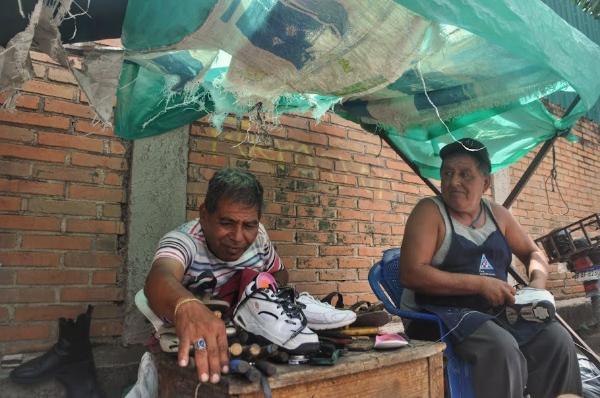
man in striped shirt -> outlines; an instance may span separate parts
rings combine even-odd
[[[227,168],[219,170],[210,180],[205,201],[200,207],[200,217],[166,234],[160,241],[144,290],[151,308],[158,316],[174,323],[179,341],[179,353],[178,358],[180,366],[188,366],[188,346],[200,340],[205,341],[206,349],[195,350],[195,358],[200,381],[218,383],[221,373],[228,371],[228,347],[224,324],[204,304],[197,300],[192,292],[199,285],[205,286],[207,281],[212,281],[214,295],[235,304],[239,291],[260,272],[272,273],[280,286],[287,284],[288,276],[260,220],[263,201],[263,188],[255,176],[245,170]]]

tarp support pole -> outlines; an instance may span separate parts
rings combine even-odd
[[[394,150],[402,159],[423,182],[434,192],[436,196],[442,195],[438,188],[425,177],[422,176],[417,166],[406,156],[405,156],[403,152],[398,150]],[[386,136],[380,135],[380,139],[381,138],[392,148],[394,148],[393,142]]]
[[[531,177],[549,150],[551,149],[557,138],[567,133],[567,130],[562,134],[558,133],[544,143],[542,147],[536,155],[511,192],[503,204],[504,208],[509,208],[520,193]],[[570,113],[580,100],[579,94],[577,95],[563,115],[564,118]]]

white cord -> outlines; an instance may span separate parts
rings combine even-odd
[[[477,311],[473,310],[467,312],[462,316],[457,324],[451,329],[446,333],[439,338],[436,342],[440,342],[447,336],[457,328],[459,327],[460,323],[464,320],[466,316],[475,313],[480,313],[480,311]],[[492,317],[497,318],[504,310],[503,308],[502,310]]]
[[[456,142],[458,142],[465,150],[474,152],[479,151],[485,149],[485,146],[478,148],[468,148],[454,136],[447,125],[441,117],[438,109],[429,96],[427,90],[426,84],[422,74],[419,60],[416,65],[418,74],[422,84],[424,93],[428,101],[433,108],[440,122],[443,124],[451,138]]]

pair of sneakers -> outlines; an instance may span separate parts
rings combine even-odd
[[[234,322],[248,332],[266,339],[293,354],[305,354],[317,351],[319,347],[318,337],[313,330],[333,329],[351,324],[356,318],[356,314],[351,311],[336,309],[330,305],[319,301],[306,292],[300,293],[297,297],[293,289],[278,289],[275,280],[266,275],[261,274],[246,287],[234,312]]]

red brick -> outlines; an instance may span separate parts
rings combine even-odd
[[[329,206],[329,207],[333,208],[337,207],[338,208],[342,207],[347,208],[356,208],[357,204],[357,199],[353,198],[342,198],[337,196],[335,197],[325,197],[321,200]],[[339,209],[335,211],[338,213],[338,218],[344,218],[347,216],[340,216]]]
[[[42,145],[55,146],[67,148],[73,148],[88,151],[102,153],[104,144],[101,140],[90,138],[74,135],[49,132],[51,133],[41,132],[38,135],[38,143]]]
[[[290,231],[288,230],[284,231],[272,230],[267,233],[272,241],[291,242],[295,241],[294,240],[294,231]]]
[[[357,182],[357,177],[352,175],[347,174],[333,173],[324,171],[320,171],[320,180],[325,181],[334,182],[340,184],[352,185],[355,186]]]
[[[76,131],[85,133],[92,134],[107,136],[115,136],[113,130],[109,127],[105,127],[99,122],[94,123],[84,120],[78,120],[75,124],[75,129]]]
[[[50,67],[48,70],[48,78],[55,81],[67,83],[77,84],[77,81],[72,73],[68,69],[62,68],[54,68]]]
[[[0,156],[36,160],[40,160],[50,162],[54,162],[63,163],[65,159],[66,151],[34,147],[4,143],[0,143]]]
[[[0,267],[0,285],[8,286],[9,285],[14,285],[15,275],[15,271],[13,270],[1,269]]]
[[[101,284],[116,284],[117,279],[117,275],[115,271],[97,271],[93,273],[92,282],[92,284],[96,285]]]
[[[286,152],[281,152],[274,150],[253,146],[249,151],[248,156],[253,159],[260,159],[271,160],[280,162],[291,163],[293,160],[293,154]]]
[[[42,213],[66,215],[70,215],[95,216],[97,211],[94,203],[70,200],[50,200],[38,198],[33,198],[28,200],[28,210],[37,213]]]
[[[46,66],[41,64],[35,63],[33,63],[32,67],[33,65],[34,76],[42,80],[46,77]]]
[[[391,205],[389,201],[379,200],[365,200],[359,199],[358,204],[359,209],[373,210],[382,211],[391,211]]]
[[[338,216],[343,219],[358,220],[366,221],[370,220],[371,216],[372,215],[368,212],[361,211],[357,210],[345,209],[339,209],[338,212]]]
[[[353,293],[357,293],[366,292],[370,290],[370,286],[368,282],[362,281],[358,282],[338,282],[338,291],[342,293],[346,293],[350,292]]]
[[[356,154],[356,153],[352,155],[353,160],[358,163],[362,163],[372,165],[378,167],[385,167],[385,159],[371,155],[366,155]]]
[[[282,244],[278,244],[276,249],[277,253],[281,256],[317,256],[318,247],[315,245],[304,245]]]
[[[330,159],[325,159],[318,156],[310,156],[299,154],[294,154],[294,163],[301,165],[312,166],[316,166],[322,169],[329,169],[327,170],[333,169],[334,162]]]
[[[289,281],[293,283],[294,282],[315,282],[317,279],[317,273],[314,271],[310,271],[302,270],[304,271],[292,270],[288,270],[289,277]]]
[[[273,146],[276,150],[281,151],[288,151],[310,155],[314,154],[313,150],[313,146],[308,144],[295,142],[296,141],[292,141],[285,139],[274,139],[274,142]],[[290,157],[290,164],[292,161]]]
[[[60,265],[60,254],[48,252],[36,252],[14,251],[10,252],[2,251],[0,254],[0,262],[3,267],[19,267],[23,266],[44,267],[56,267]]]
[[[122,219],[121,218],[122,216],[121,205],[105,204],[102,207],[102,213],[103,217],[114,218]]]
[[[330,123],[338,125],[348,127],[355,130],[362,130],[362,128],[359,124],[352,121],[346,119],[332,112],[329,112],[326,114],[330,116]]]
[[[20,285],[72,285],[87,284],[89,279],[89,273],[84,271],[73,271],[71,270],[67,271],[59,270],[61,271],[49,270],[23,270],[17,272],[17,283]]]
[[[5,125],[0,125],[0,139],[4,139],[14,141],[30,143],[34,140],[34,131],[32,130],[18,127]]]
[[[0,160],[0,175],[21,176],[29,176],[31,173],[31,164],[27,162],[6,161]]]
[[[373,167],[371,169],[371,176],[376,177],[384,178],[386,179],[400,181],[402,177],[402,173],[397,170]]]
[[[55,183],[39,182],[16,179],[4,179],[0,178],[0,191],[1,191],[36,194],[40,194],[54,196],[62,196],[64,189],[64,183]]]
[[[0,307],[0,322],[5,323],[9,320],[9,312],[7,307]]]
[[[118,174],[114,173],[106,173],[105,179],[104,180],[104,184],[111,185],[121,186],[123,182],[123,177]]]
[[[125,234],[125,228],[123,223],[119,221],[106,221],[100,220],[78,219],[67,219],[67,231],[70,232],[96,233],[115,234]]]
[[[351,154],[347,151],[339,149],[322,148],[318,147],[314,149],[317,157],[324,157],[342,160],[351,160]]]
[[[337,268],[337,258],[332,256],[333,257],[299,257],[297,267],[301,269],[304,268],[313,268],[330,269]],[[323,246],[320,247],[323,248]]]
[[[40,98],[37,96],[21,94],[17,95],[15,103],[17,108],[23,108],[31,110],[37,110],[39,106],[40,102]]]
[[[227,158],[223,156],[217,155],[210,155],[194,152],[190,152],[189,157],[189,162],[195,164],[211,166],[223,167],[227,165]]]
[[[112,140],[110,143],[110,153],[113,154],[118,154],[120,155],[125,154],[127,149],[125,145],[119,141]]]
[[[17,241],[17,235],[14,233],[0,233],[0,248],[12,248],[16,247]]]
[[[32,51],[29,52],[30,56],[32,60],[47,63],[58,65],[58,62],[51,58],[51,57],[44,53]]]
[[[123,259],[121,256],[114,254],[86,253],[80,253],[70,252],[65,254],[64,259],[64,263],[66,267],[87,268],[115,268],[120,267],[123,263]]]
[[[359,247],[358,250],[358,255],[361,256],[370,257],[381,258],[383,254],[384,249],[379,247]]]
[[[50,337],[50,324],[29,324],[20,325],[0,326],[0,341],[28,340],[32,340],[45,339]]]
[[[21,322],[26,321],[54,321],[59,318],[75,319],[79,314],[85,311],[84,307],[80,305],[51,305],[33,306],[29,305],[27,306],[17,306],[15,309],[15,321]],[[95,309],[94,310],[94,318],[96,316]]]
[[[94,315],[93,313],[95,319],[118,318],[122,318],[124,314],[123,305],[107,304],[99,304],[94,307]]]
[[[95,113],[89,106],[66,101],[58,100],[49,98],[45,100],[44,110],[47,112],[57,113],[91,119],[95,118]]]
[[[26,288],[8,288],[0,289],[0,303],[8,304],[13,303],[45,303],[54,302],[55,298],[55,292],[51,289],[33,289],[28,287]]]
[[[335,148],[339,148],[346,151],[350,151],[358,153],[364,153],[364,144],[359,142],[354,141],[346,138],[342,139],[334,137],[329,137],[329,146]]]
[[[392,182],[391,183],[391,189],[395,191],[402,192],[406,193],[419,194],[419,187],[411,184]]]
[[[373,245],[373,239],[371,235],[367,234],[349,233],[345,233],[341,232],[337,234],[337,239],[339,244],[352,244]]]
[[[73,100],[71,99],[76,98],[77,90],[74,86],[69,86],[37,80],[29,80],[22,85],[21,90],[26,92],[30,92],[39,94],[68,99]]]
[[[74,165],[89,167],[100,167],[107,168],[115,170],[123,170],[127,169],[127,163],[125,159],[121,158],[95,155],[79,153],[73,153],[71,159],[71,163]]]
[[[342,196],[359,197],[363,198],[372,199],[373,197],[373,191],[367,189],[361,188],[355,188],[340,186],[339,189],[339,195]],[[361,201],[359,199],[359,205]]]
[[[61,288],[61,301],[66,302],[81,302],[104,301],[123,301],[123,288],[105,287],[87,287],[83,288],[73,287]]]
[[[311,232],[298,231],[296,234],[296,239],[298,243],[327,243],[331,244],[335,243],[335,235],[330,233],[322,232]]]
[[[340,268],[367,268],[371,267],[372,263],[372,260],[367,258],[355,258],[341,257],[339,263],[340,261]]]
[[[307,143],[311,144],[324,145],[328,145],[328,137],[318,133],[312,132],[308,132],[308,131],[290,127],[287,127],[287,137],[288,139]]]
[[[68,198],[83,199],[107,202],[115,202],[119,203],[124,201],[124,191],[121,189],[115,189],[93,186],[89,186],[74,184],[70,184],[68,191]]]
[[[337,290],[334,282],[326,282],[322,283],[298,283],[294,284],[297,291],[300,292],[306,291],[313,295],[318,296],[323,296],[329,293]]]
[[[67,250],[90,250],[93,238],[87,237],[63,235],[23,235],[21,245],[22,248],[27,249],[44,249]]]
[[[308,130],[308,125],[309,119],[301,117],[294,115],[279,115],[278,122],[282,125],[289,126],[300,129],[304,130]]]
[[[385,180],[381,180],[367,177],[360,176],[359,178],[358,176],[358,185],[371,188],[375,188],[385,190],[389,190],[390,188],[390,184],[389,182]]]
[[[348,172],[356,174],[369,175],[370,171],[370,166],[368,165],[345,161],[336,161],[334,167],[336,171]]]
[[[319,272],[319,280],[324,281],[351,281],[357,279],[357,274],[356,270],[346,269],[344,270],[325,270]]]
[[[387,161],[386,159],[386,167],[392,169],[397,170],[410,172],[412,171],[410,167],[403,161],[397,161],[388,159]]]
[[[21,207],[21,198],[18,197],[0,196],[0,211],[19,211]]]
[[[391,230],[390,224],[376,223],[360,223],[359,225],[358,232],[363,233],[371,234],[375,233],[376,234],[380,234],[389,235]]]
[[[297,217],[323,217],[327,218],[336,216],[336,210],[322,207],[308,206],[304,206],[298,205],[300,206],[296,206],[297,212]]]
[[[382,139],[378,136],[374,134],[367,132],[363,130],[359,127],[357,128],[361,130],[348,130],[348,138],[358,141],[362,141],[370,143],[375,145],[379,145],[382,143]],[[387,145],[384,142],[383,145]]]
[[[346,128],[338,125],[334,125],[325,123],[320,123],[320,124],[313,120],[309,121],[309,129],[314,132],[326,134],[344,138],[346,137]]]
[[[60,231],[60,219],[55,217],[42,217],[32,216],[10,215],[0,215],[0,223],[3,229],[29,230],[48,231]]]
[[[319,249],[319,254],[322,256],[351,256],[355,254],[355,248],[350,246],[321,246]]]
[[[64,181],[72,181],[93,183],[97,183],[101,182],[101,176],[97,170],[83,169],[70,166],[63,166],[41,165],[34,165],[33,177],[37,178]]]
[[[423,184],[423,180],[418,176],[411,172],[403,172],[402,175],[402,180],[405,182],[412,183]]]

